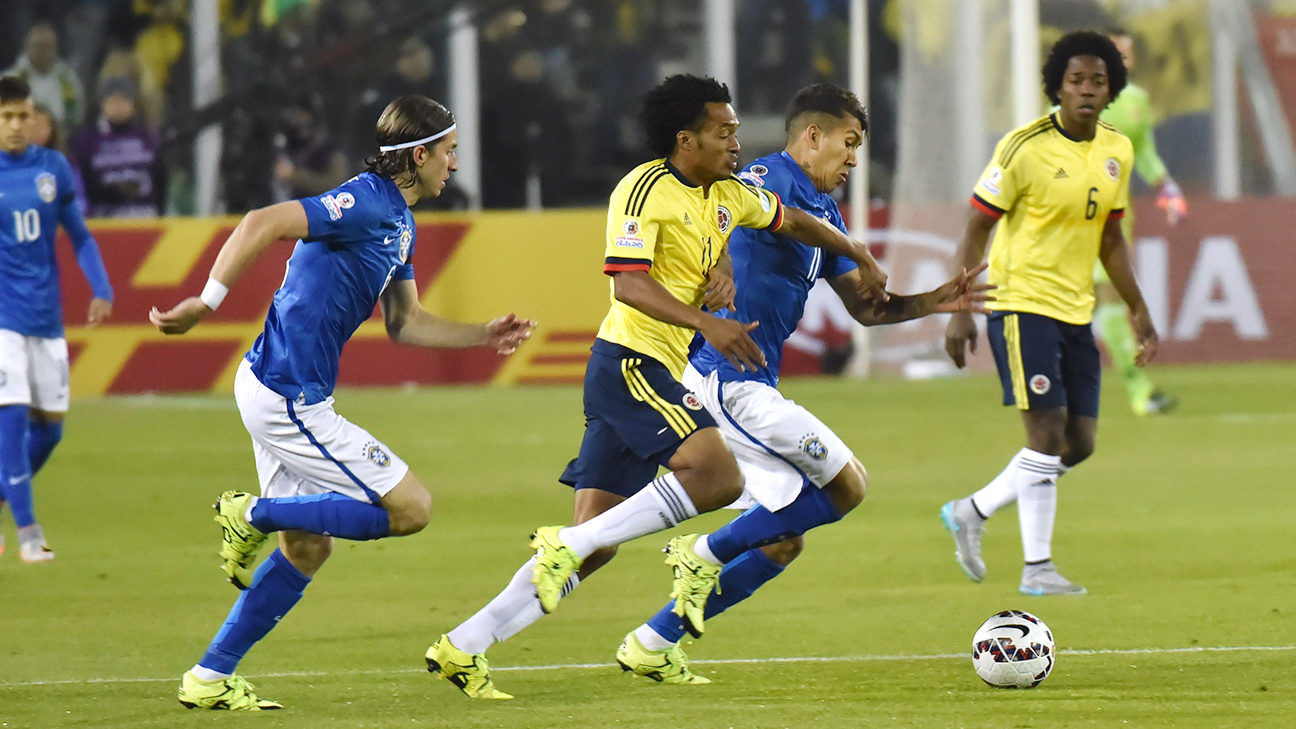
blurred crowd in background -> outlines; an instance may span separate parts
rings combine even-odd
[[[515,208],[532,204],[536,179],[543,207],[600,206],[620,176],[647,157],[635,120],[639,95],[668,74],[705,69],[702,0],[523,0],[465,3],[458,0],[219,0],[223,99],[206,110],[194,110],[189,0],[7,0],[0,30],[0,68],[21,75],[32,85],[41,116],[39,141],[68,153],[81,177],[86,208],[92,217],[191,214],[193,210],[192,138],[203,123],[221,122],[223,138],[221,198],[230,213],[327,190],[356,173],[374,150],[374,123],[388,100],[409,92],[447,100],[447,17],[455,7],[469,8],[479,30],[482,207]],[[848,0],[739,0],[737,12],[737,87],[746,161],[782,146],[782,108],[798,87],[816,80],[847,84]],[[896,108],[901,64],[899,6],[924,0],[870,0],[871,192],[886,200],[896,160]],[[1056,5],[1098,27],[1116,23],[1106,0],[1042,0],[1043,22]],[[462,208],[467,198],[452,189],[432,207]]]

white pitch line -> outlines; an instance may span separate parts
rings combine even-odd
[[[832,657],[785,657],[699,660],[689,661],[693,665],[733,665],[767,663],[823,663],[968,659],[971,652],[957,653],[846,656]],[[1169,648],[1118,649],[1072,649],[1058,651],[1059,655],[1081,656],[1169,654],[1258,651],[1296,651],[1296,645],[1281,646],[1224,646]],[[0,687],[18,687],[123,683],[169,682],[178,680],[175,676],[163,678],[101,678],[0,683]],[[425,672],[424,669],[371,669],[344,671],[303,671],[253,674],[258,678],[386,675]],[[492,668],[496,672],[545,671],[580,669],[600,669],[618,667],[611,663],[573,663],[524,666],[505,666]]]

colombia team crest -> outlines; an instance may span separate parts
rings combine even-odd
[[[731,224],[731,212],[724,206],[719,206],[717,209],[717,221],[719,229],[722,234],[727,233]]]
[[[1120,176],[1120,163],[1115,157],[1109,157],[1106,162],[1106,171],[1110,178],[1114,181],[1118,180]]]

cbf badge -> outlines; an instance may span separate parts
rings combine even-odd
[[[410,230],[406,229],[401,232],[400,237],[400,244],[399,255],[402,263],[408,262],[409,254],[412,241],[412,234]]]
[[[54,175],[47,173],[42,173],[36,177],[35,182],[39,197],[46,203],[53,203],[57,196],[57,181]]]
[[[366,445],[365,450],[366,458],[379,467],[385,468],[389,466],[391,462],[387,453],[383,450],[379,444],[372,442]]]

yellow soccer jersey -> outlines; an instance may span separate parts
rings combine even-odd
[[[1078,326],[1091,321],[1094,302],[1093,273],[1106,220],[1123,216],[1129,200],[1129,185],[1134,156],[1131,141],[1101,120],[1093,141],[1081,141],[1069,136],[1054,113],[1007,134],[996,146],[993,159],[974,188],[971,204],[999,220],[989,252],[989,281],[998,287],[987,308],[1039,314]]]
[[[612,194],[609,203],[604,272],[610,275],[618,271],[645,270],[677,299],[692,307],[699,307],[704,296],[708,273],[721,255],[734,226],[776,229],[782,224],[783,208],[777,194],[747,185],[735,177],[711,184],[708,196],[689,182],[666,160],[660,159],[641,165],[623,178]],[[663,322],[616,300],[612,281],[611,308],[600,328],[598,337],[659,360],[678,379],[682,377],[694,331]]]

